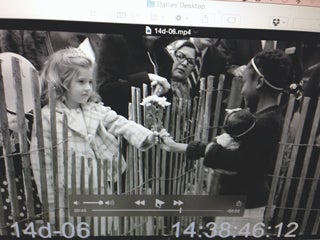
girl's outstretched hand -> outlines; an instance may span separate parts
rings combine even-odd
[[[179,143],[175,142],[170,135],[166,130],[167,129],[162,129],[159,134],[160,134],[161,144],[161,148],[167,151],[174,152],[185,152],[186,150],[187,144]]]

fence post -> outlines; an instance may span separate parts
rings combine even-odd
[[[219,81],[218,85],[216,102],[215,109],[214,119],[213,123],[213,127],[212,140],[217,136],[218,132],[219,122],[221,114],[221,109],[224,87],[225,76],[222,73],[219,77]]]
[[[60,194],[59,187],[59,167],[58,160],[59,162],[58,155],[57,137],[56,116],[56,95],[55,88],[51,85],[49,85],[49,97],[50,117],[50,121],[51,136],[52,158],[53,174],[54,192],[54,209],[53,213],[55,218],[55,225],[56,229],[60,229],[60,222],[59,211],[60,205],[59,192]]]
[[[16,104],[17,114],[19,133],[19,142],[21,158],[22,163],[25,188],[26,202],[27,213],[29,218],[34,219],[35,215],[35,209],[32,191],[31,170],[30,153],[28,153],[29,149],[27,141],[27,126],[24,113],[25,113],[23,102],[23,94],[21,78],[21,71],[19,63],[19,59],[12,57],[12,64],[14,79],[14,84],[16,91]]]
[[[241,103],[242,96],[241,95],[241,85],[240,80],[238,77],[234,77],[232,80],[232,84],[229,97],[227,108],[230,109],[231,109],[235,108],[240,107]]]
[[[68,153],[69,155],[68,146],[68,121],[66,116],[64,113],[63,118],[63,127],[62,132],[63,138],[62,136],[63,146],[63,155],[64,175],[64,185],[63,187],[65,191],[64,192],[64,222],[67,222],[68,220],[68,210],[67,205],[68,207],[69,189],[69,170],[70,172],[69,166],[71,166],[71,164],[69,164],[69,158]]]
[[[280,144],[279,147],[276,161],[272,180],[270,192],[266,209],[265,219],[266,225],[268,225],[272,217],[272,210],[278,184],[280,171],[281,170],[282,162],[286,146],[284,144]],[[293,111],[294,106],[295,98],[292,94],[290,98],[286,113],[280,142],[285,143],[288,137],[288,133],[290,125],[290,122]]]
[[[7,114],[0,114],[0,132],[2,136],[3,141],[2,145],[5,165],[6,171],[6,175],[8,183],[8,187],[9,197],[11,203],[11,212],[13,217],[13,221],[17,220],[19,215],[18,210],[18,204],[16,200],[17,198],[17,192],[15,178],[15,169],[14,169],[12,152],[10,138],[8,121]],[[7,113],[4,84],[2,75],[2,71],[1,60],[0,61],[0,113]],[[8,231],[4,228],[1,232],[5,233]],[[1,223],[1,227],[5,226],[5,222]],[[0,222],[2,219],[0,217]],[[2,200],[1,203],[2,206]]]
[[[307,201],[306,207],[303,218],[303,221],[300,228],[300,233],[303,234],[306,228],[308,221],[309,216],[311,211],[313,202],[319,199],[315,199],[315,195],[320,176],[320,153],[319,155],[315,172],[309,192],[310,194]],[[320,111],[320,98],[318,98],[317,108],[314,118],[310,136],[308,144],[308,149],[307,150],[306,156],[311,157],[311,153],[313,149],[313,147],[309,145],[310,144],[314,144],[315,134],[316,134],[319,123]],[[320,220],[320,216],[319,212],[318,212],[314,226],[312,232],[312,234],[317,234],[319,228]]]
[[[41,189],[38,189],[38,191],[41,191],[42,203],[42,213],[49,213],[48,199],[47,182],[47,174],[45,160],[44,140],[43,133],[43,128],[41,111],[40,92],[40,88],[39,84],[38,73],[33,69],[31,69],[32,82],[32,88],[34,107],[34,125],[33,130],[35,130],[36,143],[38,155],[39,165],[40,169],[44,169],[40,173]],[[42,217],[45,223],[49,222],[49,214],[43,214]]]
[[[284,213],[284,207],[286,204],[291,184],[291,178],[293,175],[295,165],[298,152],[299,148],[299,145],[303,131],[303,128],[307,112],[310,99],[311,98],[304,98],[301,115],[300,116],[296,134],[295,137],[293,149],[291,153],[291,155],[289,167],[287,173],[287,177],[285,183],[284,189],[282,195],[280,206],[280,209],[278,215],[278,220],[279,220],[283,217]],[[286,143],[281,141],[280,145],[281,144],[285,144]]]
[[[316,113],[314,116],[313,122],[310,134],[308,141],[307,149],[303,160],[303,165],[300,177],[296,195],[295,194],[295,199],[292,212],[291,213],[290,222],[293,222],[295,219],[297,214],[297,210],[303,193],[303,191],[305,180],[310,162],[311,156],[313,149],[313,144],[315,140],[318,126],[319,125],[320,111],[320,99],[318,102]],[[310,192],[311,195],[315,193],[311,192]]]

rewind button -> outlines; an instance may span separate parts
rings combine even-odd
[[[145,206],[145,200],[138,200],[134,202],[136,203],[135,204],[139,206]]]

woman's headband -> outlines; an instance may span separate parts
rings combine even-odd
[[[279,91],[283,91],[285,89],[277,87],[273,85],[268,81],[267,80],[264,76],[259,70],[256,65],[254,61],[254,58],[252,58],[251,61],[251,63],[256,73],[261,77],[262,77],[264,82],[270,87],[274,89]]]

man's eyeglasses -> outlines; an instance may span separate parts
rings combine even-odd
[[[183,53],[179,51],[176,51],[175,54],[176,59],[180,62],[185,62],[183,61],[187,60],[187,63],[191,66],[195,66],[196,62],[197,61],[193,58],[189,58]]]

